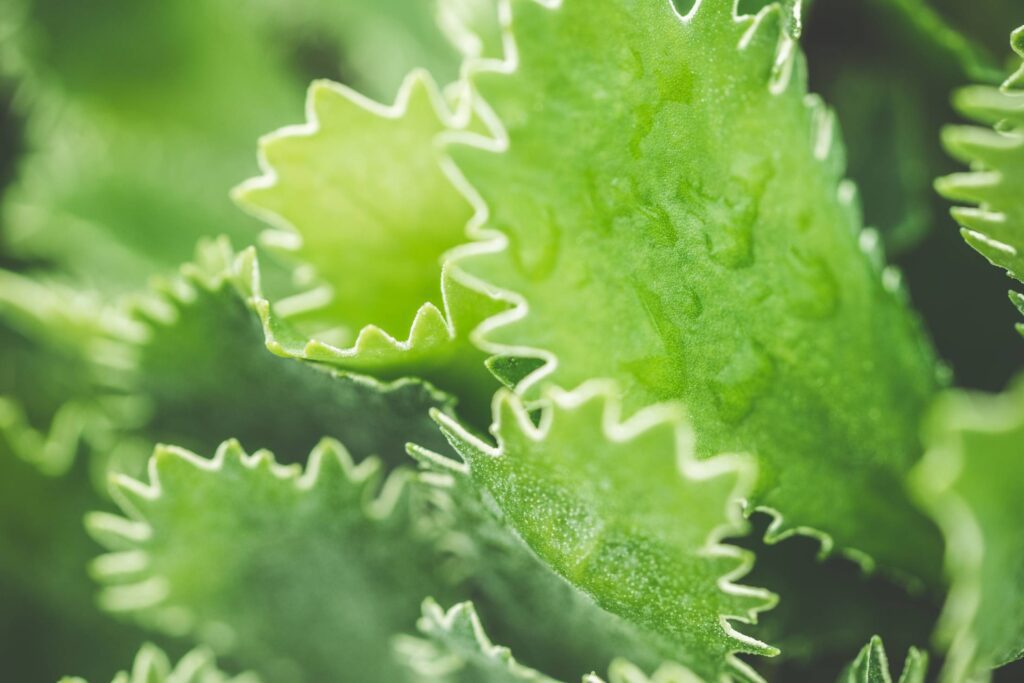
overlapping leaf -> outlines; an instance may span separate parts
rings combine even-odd
[[[432,599],[423,604],[423,614],[417,625],[425,639],[404,638],[397,645],[399,652],[418,680],[451,683],[486,680],[495,683],[512,683],[519,681],[538,683],[558,683],[552,679],[517,662],[508,648],[494,645],[487,636],[472,603],[459,603],[446,612]]]
[[[240,204],[278,226],[265,234],[265,242],[284,247],[304,268],[312,268],[314,283],[306,292],[272,306],[259,291],[252,292],[265,325],[269,347],[277,353],[388,377],[414,373],[473,399],[466,404],[485,404],[493,388],[483,367],[484,356],[468,344],[468,333],[483,319],[498,310],[493,302],[451,279],[442,269],[443,254],[464,240],[464,228],[471,215],[471,207],[442,171],[434,138],[449,127],[465,125],[465,114],[451,113],[430,77],[419,71],[406,79],[394,105],[385,108],[342,86],[326,82],[314,83],[308,95],[308,124],[284,129],[263,139],[260,160],[266,174],[243,185],[235,193]]]
[[[264,348],[261,324],[234,285],[233,254],[224,242],[201,247],[199,263],[186,267],[184,276],[164,284],[160,293],[145,298],[134,319],[83,303],[80,297],[7,273],[2,298],[4,316],[18,326],[4,331],[3,387],[21,400],[4,402],[0,463],[4,488],[0,561],[5,586],[39,602],[39,615],[54,613],[56,624],[44,628],[63,639],[65,625],[78,624],[104,644],[95,656],[117,651],[125,630],[106,625],[93,608],[93,587],[83,569],[96,550],[81,528],[81,515],[104,504],[105,495],[97,495],[92,482],[105,491],[107,470],[139,472],[155,441],[172,439],[197,448],[214,446],[228,436],[274,445],[287,460],[299,459],[323,434],[346,438],[359,457],[374,453],[392,462],[403,459],[406,438],[442,446],[443,441],[427,415],[431,407],[446,407],[448,399],[418,382],[400,381],[386,386],[371,379],[325,371],[274,356]],[[24,614],[11,612],[4,618],[21,619]],[[80,658],[81,667],[92,667],[92,661]]]
[[[1024,571],[1024,540],[1021,536],[1019,507],[1024,468],[1024,382],[1019,380],[1005,395],[990,396],[955,393],[942,398],[929,422],[929,451],[914,473],[912,483],[922,504],[931,512],[947,537],[946,569],[951,586],[938,631],[938,638],[949,650],[942,680],[950,683],[986,675],[990,668],[1024,657],[1024,589],[1019,579]]]
[[[948,198],[977,205],[953,209],[953,216],[963,227],[962,233],[966,241],[993,264],[1005,269],[1015,280],[1024,281],[1024,93],[1020,89],[1024,84],[1024,72],[1019,71],[1000,88],[977,86],[958,91],[954,101],[959,111],[979,122],[995,125],[995,129],[967,126],[948,127],[943,140],[951,154],[971,165],[971,171],[943,177],[937,184],[939,191]],[[1024,57],[1024,27],[1013,33],[1014,48]],[[1024,313],[1024,295],[1012,292],[1011,299]],[[1024,324],[1017,327],[1024,334]]]
[[[737,549],[720,543],[722,535],[742,529],[737,502],[746,493],[752,473],[751,462],[727,455],[699,464],[692,459],[690,437],[677,410],[663,405],[638,414],[629,423],[620,422],[614,385],[593,382],[570,394],[554,392],[540,427],[535,427],[520,402],[504,391],[494,400],[496,448],[471,436],[450,419],[438,414],[444,432],[465,462],[463,472],[497,504],[503,519],[547,565],[610,614],[622,619],[636,635],[622,639],[616,653],[645,665],[675,660],[712,679],[731,669],[745,671],[733,653],[774,654],[773,648],[734,631],[729,620],[748,622],[774,602],[770,594],[731,582],[747,572],[752,558]]]
[[[16,32],[9,36],[5,63],[20,79],[21,103],[27,104],[26,146],[28,154],[4,203],[5,240],[19,253],[49,259],[80,281],[108,291],[129,291],[143,285],[151,273],[167,273],[189,257],[199,236],[227,233],[246,244],[255,237],[257,224],[233,208],[226,195],[232,184],[251,170],[250,142],[257,134],[294,116],[304,79],[295,76],[281,47],[267,50],[267,38],[274,24],[265,10],[238,15],[231,3],[205,0],[200,11],[190,2],[166,2],[144,6],[120,0],[89,8],[44,0],[18,0],[13,4],[22,8]]]
[[[519,387],[523,391],[547,382],[570,388],[597,374],[611,375],[622,384],[628,411],[664,399],[684,400],[696,430],[698,455],[751,450],[762,465],[752,504],[782,511],[784,531],[808,526],[890,567],[932,580],[939,536],[902,494],[901,476],[918,455],[917,422],[936,384],[935,361],[904,302],[896,271],[879,272],[874,233],[862,233],[853,186],[842,180],[843,156],[832,117],[817,99],[807,97],[803,62],[784,30],[785,18],[778,7],[736,20],[730,0],[703,0],[684,18],[665,0],[566,0],[554,9],[530,2],[512,2],[512,27],[519,47],[503,64],[481,63],[472,80],[500,122],[491,141],[460,135],[449,149],[482,211],[478,218],[498,236],[465,251],[456,264],[469,282],[505,292],[518,308],[483,325],[485,349],[505,355],[540,355],[549,362]]]
[[[438,588],[437,578],[431,575],[430,550],[415,534],[408,507],[407,472],[397,471],[381,485],[381,462],[370,458],[356,465],[340,444],[326,439],[315,448],[306,469],[278,465],[267,450],[247,455],[236,442],[225,442],[211,461],[172,447],[159,447],[151,460],[148,485],[122,477],[115,481],[115,493],[131,519],[99,514],[89,518],[90,531],[113,552],[97,559],[92,570],[106,586],[100,598],[106,609],[127,613],[160,630],[194,636],[228,653],[274,680],[402,680],[389,654],[389,638],[413,624],[419,599]]]
[[[104,671],[110,658],[129,657],[138,640],[133,630],[111,623],[93,609],[93,587],[82,569],[95,550],[81,526],[82,514],[97,503],[90,482],[99,469],[99,460],[87,456],[96,448],[111,449],[111,423],[120,413],[114,400],[127,378],[122,362],[110,352],[113,341],[131,327],[121,316],[66,288],[6,272],[0,272],[0,451],[0,606],[0,630],[6,635],[0,642],[0,657],[15,664],[11,674],[38,681],[56,678],[72,663],[83,671]]]
[[[441,443],[426,414],[433,407],[447,407],[448,398],[420,382],[405,379],[386,385],[366,377],[336,372],[274,356],[264,348],[261,323],[245,301],[246,288],[259,274],[252,252],[237,259],[226,242],[214,242],[200,248],[198,262],[184,268],[183,277],[168,284],[161,296],[142,302],[139,314],[149,325],[148,337],[137,349],[135,390],[150,407],[151,419],[145,429],[154,439],[199,450],[212,449],[229,437],[270,448],[286,461],[298,461],[324,435],[342,439],[357,458],[375,454],[392,463],[405,461],[405,442]]]
[[[218,669],[211,653],[200,648],[187,654],[173,666],[165,653],[155,645],[147,644],[138,651],[130,671],[122,671],[115,676],[112,683],[258,683],[258,679],[250,673],[232,677]],[[61,683],[87,683],[82,678],[64,678]]]
[[[100,430],[114,417],[115,408],[108,399],[125,389],[128,379],[125,356],[120,353],[119,340],[137,334],[137,328],[126,316],[86,294],[81,294],[66,286],[7,271],[0,270],[0,342],[6,362],[0,375],[0,441],[9,453],[31,463],[49,475],[59,475],[70,467],[83,434],[89,429]]]

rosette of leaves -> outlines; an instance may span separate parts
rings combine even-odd
[[[871,632],[896,629],[901,651],[950,586],[934,644],[949,682],[974,680],[1021,655],[1012,476],[1020,450],[1019,391],[988,399],[941,392],[946,378],[873,231],[864,229],[833,114],[808,91],[799,38],[801,5],[704,0],[674,5],[667,0],[441,0],[433,35],[421,6],[391,16],[424,27],[426,46],[446,34],[464,60],[458,78],[427,62],[378,103],[345,86],[319,81],[309,91],[306,123],[270,134],[260,144],[263,175],[235,190],[242,207],[272,225],[261,240],[287,267],[219,242],[201,241],[194,260],[123,311],[79,299],[68,281],[114,291],[180,261],[211,222],[134,233],[107,192],[116,180],[77,207],[100,211],[81,254],[59,228],[21,223],[63,281],[3,273],[1,344],[22,362],[3,378],[2,465],[10,467],[0,579],[55,609],[57,622],[101,634],[102,617],[85,607],[78,516],[89,505],[88,530],[108,551],[89,564],[103,610],[121,620],[111,648],[89,647],[110,669],[82,671],[95,679],[125,663],[144,635],[195,642],[222,656],[226,671],[250,669],[267,680],[719,682],[831,678],[877,683],[895,679],[879,640]],[[211,15],[182,15],[180,48],[193,56],[153,99],[90,82],[96,63],[59,67],[64,100],[92,141],[99,111],[139,96],[138,107],[107,111],[111,141],[171,118],[240,140],[261,99],[274,100],[276,52],[252,37],[336,15],[310,1],[285,18],[265,1],[228,33],[267,70],[256,75],[188,67],[228,64],[210,54],[214,26],[230,20],[213,1]],[[1016,275],[1017,75],[1003,92],[971,90],[968,110],[994,130],[956,129],[947,140],[974,167],[942,188],[979,207],[957,214],[977,248]],[[123,679],[227,681],[203,648],[177,664],[147,645]],[[898,2],[904,24],[973,70],[984,57],[922,4]],[[820,544],[823,564],[768,547],[796,534]],[[922,683],[927,657],[911,648],[900,681]],[[128,179],[143,178],[129,156],[93,154]],[[833,570],[850,560],[875,576],[860,582]],[[892,591],[916,605],[888,620]],[[751,540],[747,518],[761,511],[771,521]],[[43,182],[39,207],[66,209]],[[188,137],[161,139],[188,157]],[[149,122],[119,126],[136,110]],[[345,33],[323,22],[328,41]],[[207,101],[217,116],[193,116]]]

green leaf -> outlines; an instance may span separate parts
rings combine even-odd
[[[840,676],[837,683],[892,683],[892,678],[888,661],[881,639],[875,636],[861,651],[856,659]],[[925,683],[928,663],[928,657],[926,653],[915,648],[910,648],[898,683]]]
[[[465,240],[464,229],[473,212],[470,205],[443,173],[434,139],[449,128],[465,126],[467,111],[451,113],[432,79],[424,72],[415,72],[406,79],[393,106],[380,105],[343,86],[324,81],[313,83],[308,96],[308,122],[264,137],[259,153],[264,174],[238,187],[234,197],[245,208],[276,227],[264,233],[263,242],[281,248],[300,265],[311,284],[301,295],[272,305],[255,286],[252,292],[266,328],[269,347],[276,353],[388,377],[417,374],[453,391],[463,388],[477,403],[484,403],[496,387],[481,367],[485,357],[468,343],[469,331],[498,309],[494,303],[453,280],[442,271],[443,254]]]
[[[703,0],[684,18],[665,0],[565,1],[553,9],[529,2],[512,3],[512,26],[519,48],[505,65],[478,65],[471,80],[494,112],[494,141],[459,136],[449,150],[475,197],[486,232],[456,260],[457,268],[503,292],[518,307],[479,328],[485,350],[501,355],[544,357],[548,364],[519,385],[527,395],[538,385],[576,386],[594,376],[611,376],[623,386],[627,412],[668,398],[685,402],[694,427],[699,458],[723,452],[754,452],[761,467],[751,507],[773,509],[781,518],[773,536],[816,529],[825,543],[935,584],[941,542],[933,526],[907,501],[901,478],[919,454],[917,423],[937,385],[934,357],[905,301],[896,271],[882,266],[875,233],[862,233],[854,187],[843,179],[843,153],[832,114],[807,93],[803,60],[785,32],[786,15],[773,5],[755,17],[734,18],[730,0]]]
[[[951,585],[936,637],[949,649],[942,680],[952,683],[987,673],[988,669],[1024,657],[1024,590],[1019,579],[1024,569],[1024,546],[1019,523],[1024,445],[1024,381],[1018,380],[1006,394],[992,396],[959,392],[942,397],[929,421],[927,454],[910,481],[922,505],[929,510],[943,530],[947,540],[946,569]]]
[[[968,203],[973,206],[953,208],[952,215],[962,227],[964,239],[994,265],[1003,268],[1016,280],[1024,282],[1024,93],[1014,89],[1020,86],[1021,71],[1005,82],[1002,89],[984,86],[969,87],[956,92],[954,105],[965,115],[981,123],[995,125],[994,129],[971,126],[951,126],[944,130],[943,141],[948,151],[960,160],[971,165],[971,171],[950,175],[939,179],[936,184],[938,191],[949,199]],[[1021,42],[1022,28],[1014,33],[1014,48],[1024,54]],[[1024,323],[1017,327],[1024,334]]]
[[[86,303],[90,300],[5,272],[0,297],[0,342],[6,362],[0,375],[0,392],[17,396],[18,401],[0,400],[0,478],[3,490],[0,521],[0,578],[39,602],[35,624],[61,638],[73,623],[105,645],[94,648],[96,659],[119,649],[126,630],[133,648],[138,637],[128,629],[111,628],[93,606],[93,587],[83,569],[96,550],[81,528],[82,514],[107,502],[94,489],[94,480],[105,490],[107,470],[138,473],[155,441],[171,439],[199,449],[233,435],[248,441],[273,445],[289,462],[300,458],[323,435],[346,438],[359,458],[372,453],[393,462],[404,461],[407,438],[442,447],[444,442],[427,414],[431,407],[448,409],[449,399],[423,384],[406,380],[385,385],[367,378],[323,370],[273,356],[264,347],[261,323],[233,285],[233,253],[224,242],[201,247],[198,263],[187,266],[181,278],[164,283],[162,293],[146,298],[133,318]],[[92,671],[93,658],[81,657],[80,664]],[[24,612],[3,615],[16,621]],[[38,632],[25,625],[19,631]]]
[[[423,604],[423,616],[417,624],[423,638],[404,637],[397,643],[398,651],[417,676],[417,680],[441,683],[475,683],[482,680],[491,683],[514,683],[518,681],[530,681],[536,683],[557,683],[557,681],[516,661],[507,647],[494,645],[486,634],[473,604],[469,602],[457,604],[445,612],[432,598]],[[609,683],[703,683],[702,679],[680,666],[673,664],[662,665],[649,679],[639,668],[624,660],[616,659],[609,667]],[[583,683],[604,683],[596,674],[583,676]]]
[[[279,465],[266,450],[247,455],[235,441],[225,442],[211,461],[174,447],[159,446],[150,461],[148,485],[122,476],[114,479],[114,493],[129,518],[96,513],[87,519],[91,533],[112,552],[97,559],[91,569],[104,586],[100,599],[105,609],[127,614],[152,627],[177,635],[189,634],[274,680],[402,680],[387,646],[392,635],[413,626],[420,597],[438,589],[438,579],[430,572],[428,538],[418,538],[411,513],[407,471],[398,470],[381,483],[381,462],[373,457],[356,464],[338,442],[324,439],[312,452],[307,468]]]
[[[396,643],[399,654],[415,674],[416,680],[449,683],[483,681],[491,683],[514,683],[518,681],[529,681],[535,683],[558,683],[552,679],[517,662],[508,648],[494,645],[487,636],[472,603],[468,602],[457,604],[446,612],[432,598],[423,603],[423,614],[416,626],[426,639],[404,638]]]
[[[919,592],[914,593],[878,574],[867,574],[855,562],[840,556],[820,557],[820,543],[812,538],[798,536],[772,545],[762,540],[770,518],[757,513],[752,519],[752,531],[747,536],[730,541],[752,552],[758,560],[745,582],[767,589],[779,596],[778,606],[760,617],[758,624],[745,628],[749,635],[778,647],[782,654],[772,663],[788,673],[785,679],[818,670],[817,663],[844,659],[874,635],[880,635],[889,646],[901,652],[912,646],[928,642],[941,608],[942,595]]]
[[[299,461],[323,435],[342,439],[358,459],[375,453],[389,463],[405,462],[405,442],[443,445],[426,413],[432,406],[450,410],[449,397],[416,380],[399,380],[386,385],[368,377],[344,373],[280,358],[266,351],[260,318],[247,306],[245,283],[250,283],[259,266],[250,252],[237,259],[228,244],[222,241],[200,246],[196,263],[184,266],[180,277],[163,285],[159,295],[140,302],[137,314],[149,330],[144,341],[135,347],[134,388],[151,416],[143,428],[151,440],[177,444],[197,450],[211,450],[228,437],[272,449],[285,461]]]
[[[258,679],[252,674],[245,674],[233,677],[229,676],[218,669],[211,653],[204,649],[198,649],[188,653],[172,667],[167,655],[159,648],[151,644],[146,644],[138,651],[130,672],[121,672],[115,676],[112,683],[258,683]],[[83,678],[64,678],[61,683],[87,683]]]
[[[700,463],[692,459],[691,438],[680,413],[673,406],[659,406],[643,411],[627,422],[620,421],[616,388],[611,383],[593,382],[572,393],[549,392],[550,405],[536,428],[521,402],[506,391],[499,392],[494,405],[496,446],[490,446],[467,433],[453,419],[434,413],[447,437],[464,461],[473,483],[490,493],[506,521],[543,562],[607,611],[636,626],[660,659],[677,661],[712,679],[741,664],[733,653],[776,654],[774,648],[738,633],[729,621],[750,622],[775,602],[770,593],[732,583],[748,571],[753,557],[719,541],[725,534],[743,529],[738,501],[747,493],[753,473],[752,463],[737,456],[724,456]]]

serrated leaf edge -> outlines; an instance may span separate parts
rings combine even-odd
[[[509,304],[509,308],[485,320],[470,333],[470,341],[485,352],[496,355],[539,359],[542,363],[513,389],[517,395],[524,396],[535,390],[558,366],[557,354],[544,349],[488,341],[492,332],[522,319],[529,315],[529,303],[521,294],[500,288],[461,269],[458,262],[478,256],[503,252],[509,245],[508,238],[498,230],[486,227],[491,214],[486,202],[450,156],[444,153],[441,158],[442,167],[452,182],[472,206],[474,213],[466,229],[471,241],[449,251],[445,257],[453,278],[469,288]],[[472,92],[473,75],[485,73],[513,75],[518,67],[518,49],[512,26],[512,0],[498,0],[498,15],[502,30],[504,58],[470,58],[465,61],[459,80],[471,91],[469,98],[474,117],[482,124],[486,134],[455,130],[442,133],[438,140],[442,148],[462,145],[497,154],[507,152],[510,142],[508,133],[496,112],[479,96]],[[804,104],[812,114],[812,136],[816,157],[824,163],[834,156],[843,154],[836,116],[817,95],[808,92]],[[820,544],[819,559],[833,554],[835,544],[831,534],[806,526],[789,526],[781,511],[767,506],[746,507],[747,515],[757,510],[768,514],[773,518],[764,540],[772,545],[795,535],[810,537]],[[859,246],[875,266],[886,291],[896,297],[906,297],[906,292],[900,272],[895,266],[887,265],[879,234],[873,227],[862,227]],[[798,58],[795,39],[791,34],[780,38],[770,91],[775,97],[786,91]],[[686,15],[677,15],[682,22],[692,22],[698,14],[714,12],[727,15],[738,24],[745,19],[736,15],[736,0],[698,0]],[[844,207],[853,225],[862,226],[856,184],[845,178],[837,188],[837,201]],[[749,24],[736,49],[744,49],[772,14],[784,10],[774,5],[768,5],[755,15],[746,17]],[[875,572],[876,564],[870,555],[856,548],[841,548],[838,552],[854,562],[866,573]],[[894,572],[891,577],[915,590],[921,584],[917,578]],[[553,11],[561,7],[564,0],[531,0]],[[798,1],[789,8],[799,16],[800,6]],[[936,372],[945,377],[946,369],[940,366]]]
[[[373,455],[356,463],[343,445],[335,438],[323,438],[311,451],[305,468],[298,464],[284,465],[277,462],[271,452],[263,449],[247,453],[238,441],[233,439],[223,442],[217,449],[213,458],[208,459],[180,447],[159,444],[147,464],[147,482],[114,472],[109,478],[110,494],[125,515],[102,512],[88,513],[85,518],[86,529],[95,540],[111,551],[94,558],[89,568],[94,579],[103,584],[99,598],[102,608],[113,613],[127,613],[159,608],[169,594],[170,588],[167,578],[150,573],[148,552],[135,546],[150,540],[154,531],[146,513],[147,505],[159,500],[164,494],[160,471],[164,460],[175,459],[199,472],[217,475],[232,461],[251,471],[259,470],[305,494],[315,490],[327,459],[333,457],[347,483],[362,490],[361,509],[366,518],[372,521],[385,521],[398,509],[413,473],[405,468],[394,469],[381,479],[382,462]],[[175,607],[161,618],[161,627],[172,634],[181,635],[192,629],[193,619],[187,608]]]
[[[449,343],[455,340],[457,335],[451,309],[446,270],[443,265],[439,284],[443,311],[428,301],[418,309],[405,339],[399,339],[375,325],[366,325],[357,332],[355,342],[348,347],[341,347],[310,337],[302,350],[281,342],[273,328],[275,318],[286,320],[288,316],[279,312],[290,307],[303,311],[313,310],[330,298],[331,292],[315,288],[273,305],[263,293],[257,277],[245,283],[247,293],[263,324],[268,348],[279,355],[317,361],[365,365],[369,367],[396,364],[404,357],[417,352],[428,355],[433,352],[427,341],[440,335]],[[261,175],[245,181],[231,191],[232,198],[243,210],[272,226],[261,234],[260,241],[266,247],[292,253],[301,247],[301,233],[283,217],[271,211],[247,204],[243,198],[248,190],[272,188],[280,179],[265,153],[266,145],[285,138],[314,136],[321,131],[321,123],[314,105],[314,92],[319,88],[327,88],[359,107],[382,118],[396,120],[405,117],[414,88],[421,86],[425,89],[441,124],[446,129],[464,129],[470,124],[473,113],[467,91],[458,81],[443,93],[431,75],[423,69],[416,69],[403,80],[393,105],[382,104],[345,85],[326,80],[315,80],[309,88],[306,103],[306,122],[281,128],[260,138],[258,161]],[[368,358],[370,348],[375,348],[378,358]],[[379,357],[385,353],[394,354],[395,358]]]
[[[722,542],[725,537],[743,532],[748,526],[741,505],[756,480],[756,463],[744,454],[722,454],[700,461],[693,456],[693,434],[686,425],[685,412],[679,404],[663,403],[642,408],[624,420],[616,382],[605,379],[593,379],[569,392],[554,386],[545,388],[544,402],[549,406],[542,412],[539,425],[535,425],[530,415],[531,408],[515,393],[501,388],[495,395],[492,405],[493,415],[500,415],[502,406],[510,407],[520,433],[537,443],[543,442],[549,432],[556,410],[571,410],[598,399],[603,403],[601,434],[613,443],[628,443],[653,428],[669,424],[676,430],[676,462],[681,476],[692,481],[706,480],[728,473],[736,474],[736,482],[730,497],[739,504],[725,508],[726,521],[710,533],[701,552],[707,556],[737,560],[737,566],[717,580],[717,588],[727,595],[761,600],[763,604],[742,614],[719,615],[719,623],[725,634],[738,643],[770,656],[778,654],[778,649],[736,630],[732,622],[756,624],[759,613],[770,610],[777,603],[777,596],[767,590],[735,583],[753,569],[755,558],[752,553]],[[502,457],[502,447],[489,444],[467,430],[457,419],[435,410],[430,414],[444,431],[449,431],[489,457]],[[469,472],[469,465],[417,446],[410,446],[410,453],[423,463],[439,468],[444,476],[466,476]],[[728,664],[752,681],[763,680],[749,665],[734,654],[728,656]],[[497,421],[490,429],[496,435],[501,426]]]

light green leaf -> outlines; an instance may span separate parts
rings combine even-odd
[[[861,651],[855,660],[843,673],[836,683],[893,683],[890,667],[881,639],[875,636]],[[928,657],[926,653],[915,648],[910,648],[898,683],[925,683],[928,663]]]
[[[427,538],[417,538],[411,513],[407,471],[398,470],[381,483],[381,462],[374,457],[356,464],[338,442],[325,439],[313,450],[307,468],[279,465],[266,450],[247,455],[236,442],[225,442],[211,461],[174,447],[158,447],[150,462],[148,485],[122,476],[114,480],[114,492],[128,518],[95,513],[87,521],[93,535],[113,552],[95,560],[92,573],[105,585],[100,598],[105,609],[130,615],[148,625],[172,634],[189,634],[274,680],[303,681],[352,680],[401,681],[388,647],[390,637],[414,624],[419,599],[438,588],[437,576],[431,576]]]
[[[1024,461],[1024,382],[1019,379],[1006,394],[993,396],[954,392],[942,398],[930,419],[928,433],[929,450],[910,481],[922,505],[927,508],[942,528],[947,538],[946,569],[951,585],[937,633],[938,640],[949,649],[942,680],[951,683],[986,674],[989,669],[1024,656],[1024,589],[1019,578],[1024,570],[1024,539],[1019,531]]]
[[[954,99],[954,104],[962,113],[981,123],[995,125],[995,130],[973,126],[950,126],[944,132],[943,141],[949,153],[972,166],[970,171],[951,175],[938,180],[936,189],[947,198],[968,203],[974,206],[953,208],[952,215],[962,227],[963,238],[994,265],[1003,268],[1016,280],[1024,282],[1024,92],[1014,89],[1020,86],[1021,72],[1005,82],[1002,89],[984,86],[976,86],[959,90]],[[1015,47],[1024,57],[1024,27],[1013,34]],[[1019,297],[1011,296],[1015,303],[1021,304]],[[1024,323],[1017,327],[1024,334]]]
[[[634,625],[660,659],[677,661],[712,679],[732,667],[743,668],[733,653],[776,654],[773,648],[733,630],[730,620],[749,622],[774,603],[772,594],[732,583],[748,571],[753,557],[719,541],[726,534],[743,530],[738,500],[748,492],[753,474],[752,462],[736,456],[722,456],[699,464],[691,457],[692,438],[678,409],[665,405],[644,410],[625,423],[619,418],[617,390],[612,383],[593,382],[572,393],[549,392],[550,405],[536,428],[521,402],[506,391],[499,392],[494,405],[496,446],[490,446],[467,433],[450,417],[435,415],[474,483],[490,494],[508,524],[545,563],[604,610]]]
[[[482,366],[485,357],[468,343],[468,333],[483,319],[497,311],[497,305],[442,273],[443,254],[464,240],[464,229],[473,209],[442,172],[435,138],[448,128],[466,126],[468,112],[452,113],[426,72],[414,72],[404,83],[393,106],[383,106],[343,86],[324,81],[314,83],[308,95],[308,123],[285,128],[264,138],[259,152],[264,174],[238,187],[234,197],[243,206],[276,227],[264,234],[263,242],[283,249],[301,266],[311,283],[303,293],[272,305],[255,286],[251,291],[266,328],[268,345],[275,353],[389,377],[414,373],[452,391],[465,385],[471,398],[484,404],[495,387]]]
[[[832,114],[807,91],[803,59],[785,32],[786,16],[774,5],[754,17],[734,18],[731,0],[705,0],[681,18],[667,0],[566,0],[553,9],[525,1],[512,3],[512,26],[519,48],[505,64],[479,64],[471,80],[494,112],[494,140],[456,136],[450,150],[469,196],[475,197],[486,239],[464,250],[455,262],[461,273],[502,292],[518,306],[479,328],[483,348],[497,354],[544,357],[548,364],[519,385],[523,393],[546,383],[572,388],[594,376],[610,376],[622,384],[627,412],[668,398],[686,403],[700,458],[723,452],[754,452],[761,467],[751,507],[773,509],[781,518],[772,535],[816,529],[824,543],[936,584],[940,539],[930,522],[908,502],[901,478],[920,453],[916,425],[938,382],[934,358],[914,316],[907,310],[898,272],[882,266],[876,233],[862,231],[854,187],[843,179],[843,153]]]
[[[0,70],[19,79],[19,104],[26,114],[26,157],[3,207],[5,238],[18,253],[48,258],[90,286],[119,293],[141,287],[153,272],[166,274],[189,257],[198,238],[225,233],[241,244],[253,243],[260,225],[236,209],[227,196],[232,185],[256,171],[251,146],[256,136],[301,116],[301,93],[312,78],[344,75],[391,98],[402,75],[418,63],[431,68],[444,83],[455,78],[461,59],[434,23],[435,0],[363,0],[341,3],[324,0],[256,0],[242,13],[227,0],[169,0],[143,6],[131,0],[107,0],[99,7],[69,6],[58,0],[7,0],[0,16],[5,25]]]
[[[172,667],[167,655],[159,648],[151,644],[146,644],[138,652],[130,672],[121,672],[115,676],[112,683],[258,683],[258,678],[251,674],[245,674],[233,677],[229,676],[218,669],[211,653],[204,649],[198,649],[188,653]],[[64,678],[61,683],[87,683],[83,678]]]

